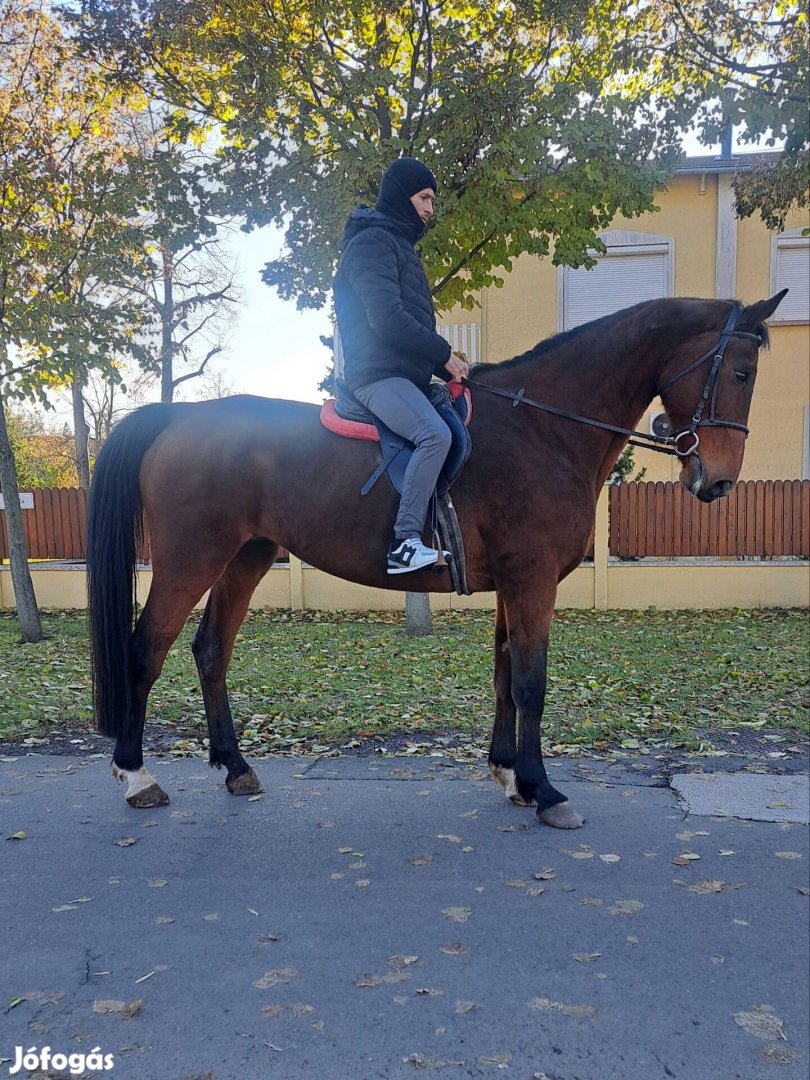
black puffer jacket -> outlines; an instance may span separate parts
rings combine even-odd
[[[376,209],[361,207],[349,215],[341,245],[341,255],[334,283],[335,310],[344,354],[344,380],[351,390],[388,377],[405,377],[425,392],[433,374],[448,381],[451,376],[443,369],[452,352],[449,343],[435,331],[435,314],[428,281],[414,245],[425,230],[414,209],[412,221],[383,213]]]

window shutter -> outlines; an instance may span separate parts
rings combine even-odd
[[[563,329],[570,329],[645,300],[660,298],[669,295],[667,265],[668,248],[664,245],[655,245],[639,251],[609,251],[607,255],[597,257],[597,265],[590,270],[565,268]]]
[[[772,317],[775,322],[810,322],[810,238],[800,237],[778,237],[776,249],[776,292],[787,287],[790,291]]]

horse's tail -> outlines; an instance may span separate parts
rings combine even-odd
[[[139,481],[140,466],[148,448],[173,419],[176,406],[152,403],[127,416],[114,430],[101,449],[95,467],[88,506],[87,527],[87,557],[88,609],[95,720],[99,733],[115,738],[136,734],[131,705],[133,655],[132,646],[137,548],[143,537],[143,509]]]

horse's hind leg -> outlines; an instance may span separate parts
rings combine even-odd
[[[239,749],[233,723],[225,680],[236,634],[246,614],[254,589],[276,558],[279,545],[262,538],[253,538],[240,549],[212,590],[192,646],[202,689],[210,740],[209,758],[211,766],[227,768],[226,786],[231,794],[248,795],[261,791],[260,785],[253,770],[245,761]]]
[[[221,574],[223,567],[219,562],[193,563],[194,571],[184,575],[177,569],[178,563],[156,558],[150,592],[132,636],[132,699],[131,703],[132,733],[116,739],[112,766],[114,775],[127,783],[126,801],[135,808],[152,808],[169,804],[168,796],[144,766],[142,743],[148,697],[154,683],[159,676],[169,649],[180,633],[194,606],[210,585]],[[163,572],[158,568],[165,565],[174,566],[170,573]]]

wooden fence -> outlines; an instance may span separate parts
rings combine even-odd
[[[623,558],[654,557],[671,558],[686,557],[747,558],[810,557],[810,480],[778,481],[749,481],[738,483],[729,495],[712,503],[703,503],[693,497],[680,484],[633,482],[610,488],[610,554]]]
[[[678,484],[633,482],[609,488],[610,554],[622,558],[658,557],[663,558],[698,557],[770,559],[789,556],[810,558],[810,481],[748,481],[737,484],[729,496],[710,504],[701,503]],[[30,559],[83,560],[86,553],[86,492],[81,489],[41,489],[33,491],[34,508],[22,511]],[[4,512],[0,512],[0,560],[8,558],[8,544]]]

